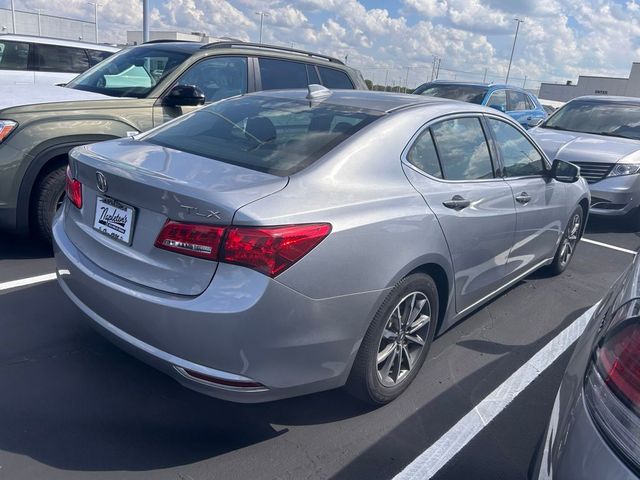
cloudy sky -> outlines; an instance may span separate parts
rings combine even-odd
[[[283,44],[331,54],[347,60],[349,64],[362,70],[365,77],[381,83],[387,78],[389,82],[404,83],[407,78],[410,87],[429,79],[434,55],[442,58],[440,77],[482,80],[486,68],[488,81],[504,79],[515,29],[515,17],[526,20],[521,28],[511,76],[517,82],[523,82],[526,75],[528,87],[535,87],[540,80],[553,81],[575,80],[579,74],[627,76],[632,61],[640,60],[640,4],[633,0],[306,0],[273,1],[253,0],[150,0],[152,9],[152,29],[206,32],[210,34],[257,41],[259,33],[259,17],[255,11],[266,11],[263,39],[266,43]],[[142,29],[141,0],[99,0],[103,4],[100,11],[101,41],[125,42],[127,29]],[[16,9],[32,10],[40,7],[43,12],[93,21],[93,7],[84,0],[15,0]],[[11,0],[0,0],[0,6],[8,7]]]

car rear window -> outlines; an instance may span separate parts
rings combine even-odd
[[[263,172],[281,176],[286,176],[300,171],[383,114],[379,112],[324,103],[251,95],[246,97],[233,98],[199,109],[141,137],[143,141]]]
[[[438,97],[462,101],[477,104],[481,104],[489,88],[483,86],[446,84],[428,84],[417,88],[413,93],[416,94]]]

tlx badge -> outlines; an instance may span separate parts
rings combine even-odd
[[[186,210],[187,214],[191,215],[192,214],[197,216],[206,218],[210,218],[214,217],[218,219],[221,219],[219,211],[207,210],[201,210],[197,207],[190,206],[184,205],[180,205],[180,207]]]

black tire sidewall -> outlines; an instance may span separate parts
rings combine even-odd
[[[52,223],[55,212],[55,206],[65,188],[65,172],[66,166],[60,166],[45,174],[37,184],[33,199],[33,207],[31,213],[33,226],[40,238],[47,242],[52,242]]]
[[[360,398],[374,405],[383,405],[397,398],[411,383],[419,371],[427,356],[435,334],[439,310],[439,299],[436,283],[428,274],[417,273],[404,278],[388,295],[376,314],[363,340],[350,377],[350,383],[356,382],[360,385],[351,385],[350,391]],[[401,383],[392,387],[384,386],[378,378],[376,361],[381,335],[388,319],[398,302],[410,293],[420,291],[426,295],[431,305],[431,320],[427,337],[420,356],[411,371]]]

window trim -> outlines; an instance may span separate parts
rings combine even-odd
[[[499,161],[502,178],[506,181],[521,179],[548,178],[551,170],[551,162],[543,151],[529,135],[523,127],[518,123],[509,119],[496,115],[484,113],[483,116],[487,124],[487,129],[491,137],[491,141],[495,148],[495,153],[496,157]],[[488,123],[489,119],[500,121],[513,127],[522,134],[529,141],[536,151],[540,154],[543,161],[544,173],[533,175],[510,177],[506,176],[506,173],[501,151],[493,130]]]
[[[424,124],[414,133],[401,153],[400,157],[401,163],[411,168],[422,175],[434,181],[451,184],[472,183],[503,182],[504,178],[497,175],[498,169],[496,169],[497,159],[491,145],[493,135],[486,130],[486,126],[483,120],[483,114],[479,112],[459,112],[461,113],[449,114],[433,118]],[[408,161],[407,154],[418,138],[423,131],[431,128],[432,125],[445,121],[460,118],[470,118],[477,118],[480,123],[488,150],[493,171],[494,177],[489,179],[474,179],[452,180],[444,178],[437,178],[427,173],[416,167]],[[444,177],[444,169],[443,171],[438,147],[434,138],[434,144],[438,157],[438,161],[441,167],[441,171]]]

